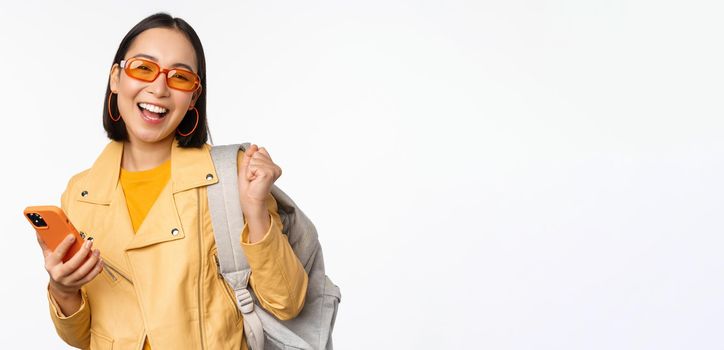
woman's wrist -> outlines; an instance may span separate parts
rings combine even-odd
[[[248,227],[249,234],[248,239],[248,243],[255,243],[263,239],[267,231],[269,230],[271,218],[268,211],[265,207],[264,210],[259,212],[252,215],[248,214],[245,214],[245,220]]]
[[[80,297],[80,289],[72,290],[64,289],[58,286],[50,280],[48,288],[50,292],[56,300],[68,300],[75,299]]]
[[[243,214],[247,217],[259,216],[265,213],[267,209],[265,201],[251,200],[241,200],[241,206]]]
[[[67,317],[76,313],[82,306],[82,296],[80,290],[72,291],[64,291],[58,288],[52,281],[49,284],[48,289],[50,296],[54,301],[58,308],[59,316]]]

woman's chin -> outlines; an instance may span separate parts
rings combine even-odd
[[[161,133],[157,130],[142,130],[135,132],[129,132],[129,138],[132,142],[134,140],[138,142],[145,143],[159,143],[167,141],[173,138],[173,133]]]

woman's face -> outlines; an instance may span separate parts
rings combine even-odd
[[[111,70],[110,89],[117,92],[117,102],[119,111],[125,123],[130,143],[157,143],[172,140],[177,128],[200,94],[201,88],[192,93],[169,88],[166,83],[166,74],[162,73],[152,82],[141,81],[130,77],[121,69],[117,61]],[[124,58],[141,57],[155,62],[162,68],[180,68],[192,71],[198,75],[195,51],[191,43],[182,32],[173,29],[163,28],[151,28],[138,35],[132,43]],[[140,104],[149,104],[164,108],[166,112],[162,114],[145,113]],[[195,119],[195,113],[191,112],[187,117]],[[180,130],[185,133],[191,130]]]

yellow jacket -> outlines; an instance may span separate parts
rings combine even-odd
[[[153,349],[246,349],[243,333],[243,323],[230,290],[219,273],[215,259],[216,249],[207,199],[206,186],[218,182],[207,144],[200,149],[171,147],[171,178],[135,235],[132,228],[123,192],[118,180],[123,144],[115,141],[108,144],[91,168],[72,177],[61,199],[61,205],[75,227],[86,235],[94,237],[94,247],[99,249],[106,267],[102,273],[81,289],[83,304],[74,315],[64,316],[52,297],[48,295],[51,316],[59,336],[71,346],[95,349],[140,349],[147,336]],[[293,318],[302,310],[309,277],[283,234],[275,200],[270,194],[267,200],[272,225],[263,240],[248,245],[248,227],[244,226],[241,244],[251,268],[250,282],[262,306],[281,320]]]

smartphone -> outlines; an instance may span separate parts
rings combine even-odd
[[[25,216],[47,246],[54,251],[61,242],[66,238],[68,234],[72,234],[76,239],[62,260],[64,263],[74,256],[74,254],[80,250],[84,242],[81,235],[70,222],[62,209],[56,206],[30,206],[24,209],[24,216]]]

